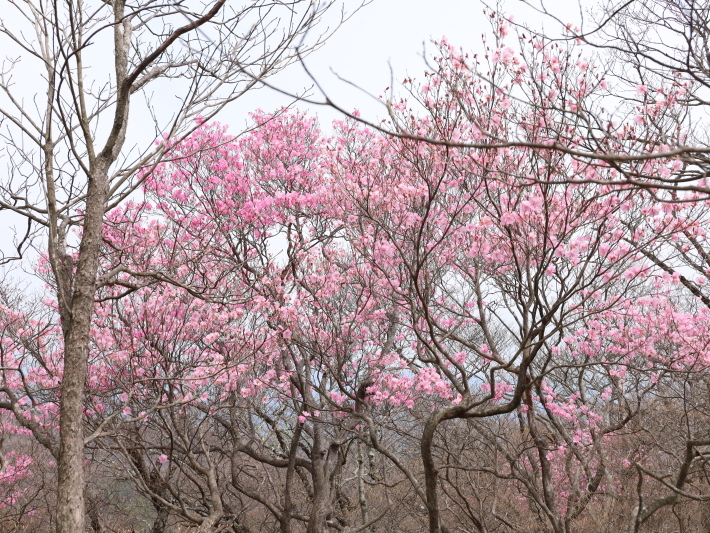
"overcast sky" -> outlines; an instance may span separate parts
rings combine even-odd
[[[491,29],[483,13],[484,6],[479,0],[374,0],[351,17],[321,49],[307,58],[306,64],[335,101],[348,110],[358,109],[368,116],[384,114],[384,109],[362,92],[338,80],[333,72],[378,96],[389,85],[393,73],[395,82],[406,77],[421,78],[426,67],[423,58],[424,47],[431,52],[431,40],[446,36],[452,44],[467,51],[479,52],[482,48],[480,37]],[[236,127],[243,122],[247,110],[258,108],[271,110],[289,102],[287,98],[267,90],[253,92],[219,119]],[[559,33],[558,25],[517,0],[509,0],[502,5],[502,12],[514,16],[515,21],[540,28],[544,25],[553,33]],[[285,89],[298,89],[308,85],[308,79],[299,65],[294,65],[269,81]],[[576,0],[547,0],[544,6],[563,20],[578,23],[579,6]],[[327,123],[338,116],[333,110],[300,105],[318,114],[322,122]]]

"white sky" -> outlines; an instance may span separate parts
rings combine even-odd
[[[483,12],[484,5],[478,0],[374,0],[347,21],[321,49],[306,59],[306,64],[337,103],[349,110],[358,109],[367,117],[381,116],[384,110],[366,94],[338,80],[335,73],[377,96],[390,85],[393,73],[396,87],[397,81],[407,77],[421,78],[426,67],[422,56],[425,46],[430,53],[433,49],[430,41],[446,36],[452,44],[467,51],[482,51],[481,34],[489,32],[490,26]],[[243,123],[247,112],[252,109],[261,108],[268,111],[290,102],[287,98],[268,90],[260,90],[251,94],[221,116],[220,121],[231,125],[236,129]],[[514,16],[515,21],[540,28],[544,25],[553,33],[559,33],[558,25],[542,16],[518,0],[509,0],[503,4],[501,12]],[[270,82],[285,89],[298,90],[310,84],[300,65],[294,65],[275,77],[271,78]],[[579,7],[577,0],[547,0],[544,5],[563,20],[578,23]],[[318,115],[324,125],[339,116],[329,108],[298,105]]]

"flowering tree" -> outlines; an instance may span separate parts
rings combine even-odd
[[[151,201],[115,212],[107,229],[107,271],[133,257],[106,296],[105,321],[125,316],[123,323],[101,325],[101,331],[116,331],[104,349],[110,359],[150,331],[142,351],[156,359],[127,368],[158,368],[161,360],[179,361],[179,369],[161,371],[147,403],[128,409],[147,419],[149,411],[180,410],[173,420],[189,421],[188,404],[200,421],[182,429],[159,422],[139,439],[143,460],[131,459],[152,499],[159,495],[147,481],[168,462],[206,484],[225,470],[224,485],[264,507],[285,531],[295,518],[313,531],[352,527],[344,516],[336,520],[339,469],[348,464],[347,443],[360,440],[397,469],[426,507],[430,530],[448,529],[439,491],[452,486],[450,471],[474,471],[516,486],[556,531],[571,531],[584,513],[601,507],[600,495],[618,493],[613,474],[632,465],[611,455],[620,435],[673,380],[673,372],[703,372],[707,359],[703,333],[707,314],[685,312],[672,283],[643,252],[657,246],[663,233],[628,230],[641,214],[649,225],[655,215],[642,207],[654,197],[593,183],[568,188],[568,174],[585,170],[551,151],[509,148],[475,152],[382,137],[344,122],[331,140],[322,138],[313,121],[297,116],[277,119],[240,141],[230,140],[220,128],[203,126],[190,140],[172,148],[174,159],[146,182]],[[500,458],[491,463],[456,454],[436,441],[448,420],[472,420],[471,430]],[[478,134],[444,119],[454,116],[445,102],[417,127],[448,127],[459,136]],[[205,465],[176,458],[191,449],[168,447],[167,434],[201,447]],[[468,519],[481,532],[513,520],[494,513],[492,519],[468,507]],[[248,468],[274,469],[282,474],[266,488],[254,485]],[[122,395],[126,405],[137,401],[142,375],[127,377]],[[414,416],[408,431],[383,412],[384,407]],[[399,431],[419,449],[417,461],[393,436]],[[232,435],[229,447],[216,447],[215,425]],[[295,478],[304,483],[305,499],[292,496]],[[161,504],[179,513],[185,508],[162,496]],[[670,233],[687,229],[686,222],[666,223]],[[499,119],[499,136],[518,122]],[[531,172],[545,177],[544,183],[528,184]],[[173,290],[157,289],[156,281],[170,280]],[[124,290],[131,294],[119,303],[112,298]],[[125,420],[117,418],[115,432],[125,431]],[[505,421],[517,420],[517,436]],[[279,494],[276,504],[263,490]],[[179,320],[162,316],[164,308]]]
[[[99,257],[105,213],[134,193],[140,185],[136,170],[156,166],[165,155],[165,146],[153,144],[152,134],[141,147],[139,130],[153,130],[172,139],[182,139],[194,129],[196,116],[209,118],[271,74],[281,69],[296,57],[293,42],[313,26],[330,5],[315,6],[308,2],[248,2],[239,6],[226,6],[225,0],[201,4],[134,4],[118,0],[107,2],[72,2],[64,4],[37,2],[10,2],[0,24],[0,39],[9,58],[0,75],[0,119],[7,130],[4,156],[8,171],[0,184],[0,211],[22,221],[26,231],[15,236],[14,251],[3,250],[2,264],[21,259],[31,245],[45,250],[47,280],[55,297],[55,317],[46,326],[52,339],[46,343],[27,327],[15,338],[34,345],[20,343],[40,366],[47,361],[46,379],[52,379],[59,410],[59,427],[40,428],[37,421],[18,414],[22,410],[12,391],[12,384],[26,368],[4,365],[3,408],[15,414],[16,421],[56,456],[58,467],[57,529],[64,533],[84,531],[84,451],[83,418],[92,318],[96,291],[114,276],[109,271],[98,280]],[[177,109],[166,111],[153,100],[152,89],[177,95]],[[317,47],[327,35],[321,35],[302,51]],[[136,112],[149,120],[138,127]],[[36,95],[29,106],[24,99],[36,89]],[[95,56],[95,43],[105,47]],[[106,50],[114,62],[105,63]]]
[[[607,87],[599,71],[569,49],[520,35],[522,53],[504,45],[509,23],[496,18],[495,44],[486,63],[441,42],[431,71],[420,85],[408,79],[409,98],[391,104],[391,126],[407,134],[387,136],[351,121],[339,122],[328,137],[304,114],[254,115],[259,127],[236,139],[224,127],[199,121],[192,135],[159,143],[162,161],[139,171],[142,195],[113,208],[104,219],[98,261],[82,422],[93,473],[131,480],[135,492],[150,508],[154,533],[180,524],[202,531],[373,531],[381,527],[444,532],[459,528],[483,532],[501,530],[594,531],[602,521],[636,531],[678,503],[707,500],[705,378],[709,361],[706,246],[707,204],[697,188],[665,190],[654,178],[682,170],[683,161],[649,135],[679,114],[683,83],[669,87],[659,105],[645,106],[619,123],[586,124],[584,110],[599,109]],[[49,298],[34,308],[4,296],[1,408],[12,412],[17,430],[28,431],[57,458],[64,348],[58,300]],[[683,416],[652,417],[658,405]],[[51,260],[38,267],[53,282]],[[628,160],[608,155],[633,151]]]

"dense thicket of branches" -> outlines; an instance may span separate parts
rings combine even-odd
[[[178,138],[168,137],[116,180],[96,209],[95,267],[88,277],[85,348],[73,434],[69,433],[87,480],[67,469],[65,427],[73,300],[68,301],[85,254],[91,194],[68,184],[62,209],[6,205],[16,211],[35,211],[35,223],[66,232],[59,256],[56,237],[34,269],[48,289],[38,301],[5,284],[0,293],[0,482],[0,524],[3,531],[196,531],[345,533],[386,531],[487,532],[708,531],[709,483],[710,248],[707,238],[710,209],[704,180],[704,145],[688,126],[689,105],[701,105],[697,70],[667,71],[656,61],[659,86],[641,78],[628,99],[619,90],[632,79],[616,78],[570,44],[520,32],[499,14],[490,13],[494,31],[486,57],[465,55],[443,40],[423,81],[405,80],[408,97],[389,103],[391,136],[346,119],[325,135],[314,120],[300,113],[254,114],[254,131],[235,138],[222,126],[185,114]],[[87,143],[78,152],[93,158]],[[603,110],[614,99],[616,114]]]

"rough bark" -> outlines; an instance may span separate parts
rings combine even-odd
[[[79,258],[73,285],[73,293],[70,306],[70,323],[62,325],[65,339],[64,368],[61,390],[58,476],[57,533],[84,533],[84,449],[83,416],[84,389],[87,373],[87,365],[89,350],[89,337],[96,285],[99,249],[107,191],[107,169],[99,167],[90,178]]]

